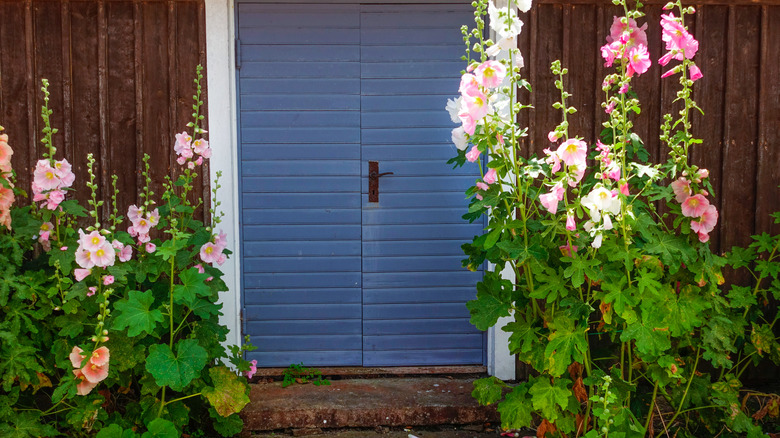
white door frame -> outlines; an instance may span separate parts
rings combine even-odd
[[[220,227],[228,235],[228,246],[234,253],[222,267],[225,274],[223,278],[228,288],[220,297],[223,315],[219,321],[230,329],[226,345],[238,345],[242,343],[240,246],[238,159],[238,130],[235,55],[235,3],[242,0],[205,0],[207,56],[208,117],[209,139],[213,152],[210,162],[211,182],[215,181],[217,172],[222,172],[221,187],[218,196],[225,215]],[[512,319],[507,318],[488,330],[487,355],[488,373],[504,380],[513,380],[515,376],[515,360],[508,350],[508,334],[499,329]],[[399,3],[448,3],[453,0],[392,0]],[[364,0],[365,3],[378,2],[385,3],[389,0]],[[337,3],[338,0],[319,0],[324,3]],[[313,0],[299,0],[304,3]],[[267,2],[280,0],[261,0]]]

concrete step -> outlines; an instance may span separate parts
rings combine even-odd
[[[286,429],[327,428],[370,428],[380,426],[410,426],[451,425],[493,422],[499,420],[495,406],[481,407],[471,396],[473,378],[417,377],[397,378],[357,379],[333,380],[329,386],[316,386],[312,384],[295,384],[282,389],[281,382],[253,384],[251,388],[250,403],[241,414],[245,422],[244,431],[262,431]]]

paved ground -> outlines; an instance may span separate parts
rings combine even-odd
[[[450,426],[434,427],[400,428],[354,429],[344,430],[340,429],[324,430],[320,429],[308,430],[301,430],[253,434],[251,438],[285,438],[295,436],[331,438],[408,438],[413,437],[422,438],[496,438],[501,436],[499,430],[495,429],[493,425],[489,425]],[[535,434],[519,434],[518,437],[535,436]]]

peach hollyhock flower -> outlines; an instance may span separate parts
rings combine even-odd
[[[470,162],[476,162],[479,157],[481,153],[479,150],[476,146],[472,146],[472,147],[469,152],[466,153],[466,159]]]
[[[483,177],[483,181],[488,184],[492,184],[496,182],[497,180],[497,173],[495,169],[491,168]]]
[[[552,188],[550,192],[539,196],[540,202],[544,208],[548,210],[552,214],[556,214],[559,201],[563,199],[564,191],[562,184],[558,181]]]
[[[705,197],[699,194],[688,197],[682,204],[682,214],[686,217],[696,218],[702,216],[706,210],[710,205],[709,201]]]
[[[9,209],[13,203],[15,199],[15,197],[12,189],[4,186],[0,182],[0,209],[5,210]]]
[[[80,380],[80,383],[77,384],[77,394],[83,396],[88,395],[91,391],[93,389],[97,386],[97,383],[92,383],[87,380],[84,375],[80,369],[74,369],[73,372],[76,378]]]
[[[682,177],[671,183],[671,186],[675,195],[676,202],[683,203],[691,194],[690,181]]]
[[[485,87],[490,88],[494,88],[500,85],[506,76],[506,67],[498,61],[488,60],[479,65],[475,70],[475,74],[478,81]]]
[[[83,361],[86,356],[81,348],[74,346],[69,356],[69,360],[70,360],[74,368],[80,368]]]
[[[98,365],[90,360],[80,370],[88,382],[96,384],[105,379],[108,375],[109,365],[106,361],[103,365]]]
[[[91,363],[97,366],[103,366],[108,364],[110,357],[110,353],[108,347],[102,346],[94,351],[89,359],[90,363]]]
[[[10,215],[10,209],[0,209],[0,226],[5,226],[8,230],[12,229],[12,219]]]
[[[8,138],[6,134],[2,134],[0,137],[0,164],[9,164],[10,166],[11,157],[13,154],[12,148],[8,145],[7,140]]]
[[[584,163],[586,159],[587,147],[584,141],[577,139],[569,139],[560,145],[557,151],[557,154],[566,165],[574,165],[578,163]]]

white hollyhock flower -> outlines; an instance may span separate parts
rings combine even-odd
[[[452,140],[456,147],[460,150],[464,150],[467,148],[468,142],[464,128],[461,126],[452,130]]]
[[[527,13],[530,9],[532,5],[532,0],[515,0],[517,6],[523,13]]]
[[[601,212],[609,213],[614,215],[620,212],[621,203],[620,198],[602,186],[597,186],[585,197],[582,200],[581,205],[589,210],[590,216],[594,221],[598,221],[601,216]]]
[[[462,102],[463,98],[461,96],[455,99],[449,99],[446,106],[446,110],[447,110],[453,123],[462,123],[458,115],[461,111]]]
[[[517,14],[513,8],[497,8],[491,0],[488,5],[489,24],[490,28],[503,38],[509,38],[517,35],[522,31],[523,22],[518,18]]]

